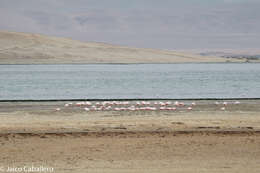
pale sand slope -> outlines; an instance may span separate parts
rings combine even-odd
[[[0,31],[0,64],[24,64],[57,63],[170,63],[193,62],[226,62],[227,58],[213,57],[208,57],[173,51],[150,49],[132,48],[101,43],[87,42],[82,42],[64,38],[51,37],[37,34],[22,33],[12,32]],[[231,61],[237,61],[236,59]]]
[[[232,135],[204,133],[188,134],[179,134],[175,135],[171,134],[141,134],[139,133],[131,135],[122,133],[112,134],[103,133],[95,135],[84,135],[78,134],[72,135],[68,134],[40,135],[25,136],[19,135],[10,135],[0,137],[0,158],[1,166],[6,169],[9,166],[19,167],[35,165],[36,166],[53,167],[56,173],[170,173],[174,172],[183,173],[247,173],[260,173],[260,134],[238,134]]]
[[[240,105],[228,105],[226,111],[221,111],[219,106],[214,105],[214,101],[199,101],[192,111],[187,111],[184,106],[177,111],[139,111],[135,112],[127,111],[107,111],[87,112],[81,107],[64,107],[65,102],[40,102],[0,103],[0,167],[5,169],[9,166],[23,167],[32,165],[37,166],[53,167],[56,173],[83,173],[87,172],[110,173],[133,173],[137,172],[144,173],[189,172],[194,173],[209,172],[216,173],[220,172],[239,173],[249,172],[254,173],[260,172],[260,113],[259,100],[241,101]],[[61,107],[61,111],[55,111],[56,107]]]
[[[135,112],[125,111],[116,112],[112,111],[87,112],[80,108],[63,108],[64,102],[26,103],[0,103],[0,160],[1,166],[4,170],[9,166],[23,167],[32,165],[37,166],[53,167],[56,173],[82,173],[86,172],[113,173],[132,173],[136,172],[145,173],[189,172],[193,173],[214,172],[244,173],[245,172],[256,173],[260,172],[260,114],[259,101],[254,100],[250,101],[244,101],[239,105],[229,105],[226,111],[220,111],[220,106],[215,106],[213,101],[199,101],[193,111],[182,110],[173,112],[165,111],[139,111]],[[61,107],[61,111],[55,111],[55,107]]]

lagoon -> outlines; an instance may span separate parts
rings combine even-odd
[[[79,64],[41,65],[0,65],[0,100],[22,100],[67,99],[138,99],[150,98],[178,99],[219,98],[260,98],[260,64],[256,63],[187,63],[185,64],[92,64]]]

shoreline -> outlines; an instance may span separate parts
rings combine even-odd
[[[124,98],[122,98],[117,99],[39,99],[35,100],[33,99],[29,99],[5,100],[0,100],[0,104],[2,101],[2,103],[22,102],[44,102],[67,102],[72,101],[70,102],[83,101],[89,101],[93,102],[98,101],[235,101],[233,100],[240,101],[247,100],[249,101],[260,100],[260,98],[139,98],[128,98],[130,99]]]
[[[166,64],[245,64],[243,63],[252,64],[256,64],[260,63],[260,60],[256,61],[248,61],[250,62],[243,61],[239,61],[221,62],[213,62],[215,61],[209,62],[156,62],[148,63],[150,62],[127,63],[120,62],[116,63],[104,63],[100,62],[94,63],[79,63],[81,62],[75,63],[58,63],[60,62],[54,63],[23,63],[0,63],[0,65],[143,65],[147,64],[150,65],[157,64],[161,65]]]
[[[131,132],[157,132],[167,131],[171,133],[181,131],[193,132],[198,131],[240,131],[249,130],[256,131],[260,130],[260,100],[223,100],[223,103],[219,100],[187,100],[177,101],[175,98],[175,102],[164,100],[145,101],[141,102],[137,100],[133,101],[116,102],[102,101],[101,100],[93,101],[79,102],[75,101],[71,102],[65,101],[46,101],[40,102],[36,101],[26,102],[0,102],[0,129],[1,133],[7,133],[11,132],[22,133],[74,133],[89,132],[93,133],[118,132],[122,133]],[[175,105],[176,102],[183,103],[179,105]],[[165,103],[171,103],[168,107]],[[163,106],[159,105],[160,102]]]

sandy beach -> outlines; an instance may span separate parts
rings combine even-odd
[[[184,101],[185,105],[174,111],[163,111],[159,110],[153,111],[85,111],[83,106],[75,106],[63,107],[68,102],[19,102],[15,103],[5,102],[0,102],[0,128],[1,132],[0,136],[1,168],[5,170],[9,167],[38,166],[53,167],[54,172],[74,172],[78,173],[85,172],[242,172],[260,172],[260,115],[259,100],[241,100],[239,104],[234,104],[233,100],[227,102],[226,110],[220,110],[223,106],[221,100],[217,106],[214,100],[206,100],[204,101],[196,101],[196,106],[191,110],[186,109],[192,101]]]

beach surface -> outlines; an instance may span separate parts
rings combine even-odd
[[[185,105],[174,111],[165,110],[147,111],[143,110],[135,111],[86,111],[83,106],[71,106],[65,107],[67,102],[0,102],[0,153],[0,167],[5,170],[9,167],[39,166],[52,167],[55,172],[73,172],[77,173],[88,172],[184,172],[260,172],[260,100],[241,100],[239,104],[234,104],[233,100],[227,101],[226,110],[220,110],[223,106],[221,101],[216,105],[214,100],[197,101],[192,110],[187,109],[192,101],[184,101]]]

